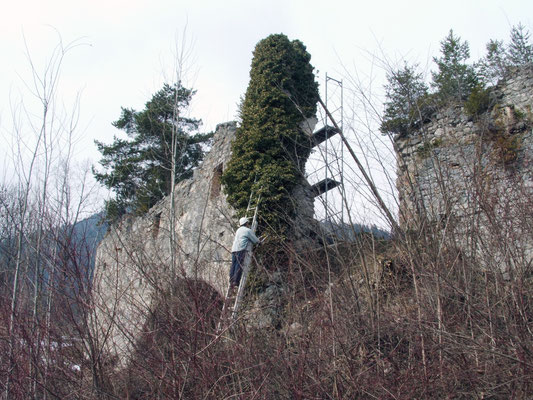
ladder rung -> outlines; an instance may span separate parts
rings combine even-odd
[[[224,322],[235,320],[237,315],[249,271],[252,256],[251,255],[251,246],[244,260],[244,265],[242,265],[243,273],[240,284],[235,293],[230,286],[228,289],[225,298],[219,322],[217,328],[217,335],[221,332],[223,328]],[[247,218],[253,218],[252,230],[255,232],[257,221],[256,216],[257,218],[259,203],[262,195],[258,196],[257,202],[254,207],[250,207],[253,196],[253,191],[250,196],[248,207],[245,214]],[[250,213],[254,215],[249,217]]]

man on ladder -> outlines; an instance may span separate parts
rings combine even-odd
[[[242,276],[243,268],[248,246],[249,243],[256,244],[260,241],[259,240],[254,233],[252,229],[249,228],[249,219],[246,217],[242,217],[239,221],[240,227],[237,229],[232,247],[232,263],[230,271],[230,287],[233,288],[239,285]]]
[[[236,232],[232,248],[232,263],[230,271],[230,284],[227,291],[224,302],[219,323],[217,327],[217,335],[221,333],[224,328],[224,324],[230,321],[235,321],[243,296],[250,264],[251,260],[251,252],[253,245],[261,241],[254,233],[257,226],[258,206],[260,199],[260,195],[255,207],[251,207],[253,195],[252,191],[247,210],[247,214],[254,210],[252,226],[248,227],[250,221],[246,216],[239,219],[239,227]],[[234,303],[230,318],[228,318],[228,311],[230,299],[234,299]],[[235,287],[239,287],[235,295]]]

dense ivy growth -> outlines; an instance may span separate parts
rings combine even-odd
[[[274,34],[260,41],[254,50],[249,84],[240,109],[241,124],[238,128],[232,150],[232,157],[222,177],[225,192],[231,205],[237,209],[241,216],[245,213],[251,191],[255,194],[261,194],[261,218],[263,227],[275,231],[277,235],[286,234],[290,228],[290,220],[295,211],[290,196],[292,190],[301,177],[305,162],[310,154],[310,140],[301,128],[302,122],[315,115],[318,98],[318,86],[314,79],[313,68],[310,63],[310,56],[302,42],[297,40],[290,41],[284,34]]]

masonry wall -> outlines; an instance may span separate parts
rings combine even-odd
[[[505,274],[510,274],[513,265],[531,260],[533,252],[532,212],[533,176],[533,64],[513,71],[509,77],[492,90],[490,107],[486,112],[474,117],[468,116],[460,105],[442,111],[415,133],[395,139],[398,156],[398,177],[397,186],[399,194],[401,223],[404,228],[421,231],[428,229],[439,234],[443,241],[452,242],[467,256],[481,257],[485,268],[499,268]]]
[[[236,134],[236,122],[229,122],[217,126],[211,149],[191,179],[178,183],[174,190],[175,218],[171,214],[171,198],[167,196],[141,217],[128,216],[110,230],[98,248],[96,258],[94,289],[96,308],[93,328],[107,350],[125,362],[147,319],[162,293],[171,289],[169,283],[188,279],[204,281],[222,298],[227,290],[231,260],[231,248],[237,221],[236,212],[227,202],[221,186],[220,178],[231,156],[231,144]],[[303,176],[293,193],[293,201],[299,205],[295,224],[298,228],[292,241],[296,244],[308,241],[314,227],[313,191]],[[171,247],[171,227],[174,227],[175,236]],[[173,266],[171,248],[175,249]]]
[[[94,328],[101,339],[106,341],[105,348],[118,356],[129,354],[131,349],[157,299],[157,294],[170,290],[169,282],[176,282],[176,278],[201,280],[206,282],[220,294],[224,293],[227,283],[231,257],[230,252],[234,231],[235,212],[228,204],[221,190],[220,177],[231,155],[231,145],[236,129],[236,124],[231,122],[218,125],[211,150],[191,179],[180,182],[174,189],[174,221],[172,221],[170,196],[165,197],[142,217],[128,216],[110,230],[97,249],[95,269],[94,288],[96,307]],[[172,247],[170,231],[172,225],[175,233]],[[174,250],[174,267],[172,261],[171,246]]]

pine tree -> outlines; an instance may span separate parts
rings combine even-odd
[[[449,34],[441,43],[441,49],[442,57],[439,58],[435,57],[434,60],[438,67],[438,72],[434,72],[432,85],[436,90],[439,98],[446,103],[456,101],[460,102],[466,100],[473,89],[479,83],[474,68],[466,63],[470,55],[468,42],[462,42],[460,37],[455,37],[451,29]]]
[[[498,81],[504,77],[509,66],[509,62],[506,53],[505,47],[503,41],[499,40],[490,40],[486,46],[487,54],[477,65],[479,73],[478,74],[483,82],[488,85],[494,85],[498,83]]]
[[[127,212],[144,213],[171,190],[172,143],[172,134],[176,135],[178,143],[176,158],[176,182],[192,176],[193,168],[197,166],[204,156],[202,146],[212,135],[194,134],[201,122],[196,119],[183,117],[184,111],[189,105],[194,92],[178,83],[174,85],[165,84],[146,104],[144,111],[122,108],[121,117],[112,124],[127,133],[129,141],[115,137],[113,143],[109,145],[96,141],[96,145],[102,156],[100,163],[106,172],[99,172],[93,169],[96,180],[115,192],[115,198],[106,202],[106,214],[108,222],[114,222]]]
[[[381,132],[386,133],[404,135],[410,132],[417,124],[423,118],[423,114],[427,111],[427,106],[423,101],[427,100],[428,92],[428,88],[423,79],[422,74],[416,72],[416,66],[411,67],[405,64],[402,70],[393,71],[387,75],[388,84],[385,85],[386,95],[385,109],[382,123],[380,127]]]
[[[252,62],[249,84],[240,111],[242,122],[236,133],[232,157],[222,177],[226,194],[231,205],[236,208],[241,215],[245,212],[251,191],[262,195],[261,206],[261,215],[263,225],[275,230],[277,235],[282,235],[290,230],[290,219],[295,213],[290,197],[292,189],[301,178],[303,169],[310,152],[309,139],[300,126],[304,120],[315,115],[318,96],[318,89],[310,62],[310,56],[302,42],[296,40],[290,41],[284,34],[275,34],[263,39],[256,45]]]
[[[533,62],[533,46],[529,42],[529,33],[521,23],[519,23],[518,26],[513,26],[511,32],[511,41],[507,53],[508,59],[511,65],[518,66]]]

